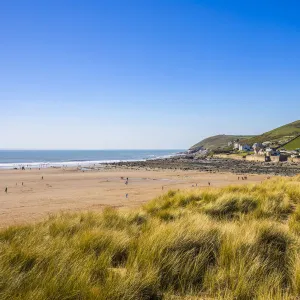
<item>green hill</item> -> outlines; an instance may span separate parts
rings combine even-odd
[[[244,141],[251,145],[257,142],[261,143],[264,142],[268,141],[272,142],[275,146],[279,146],[285,144],[290,140],[294,139],[296,136],[300,135],[300,120],[297,120],[297,121],[290,123],[272,130],[257,136],[251,138]]]
[[[294,150],[298,148],[300,148],[300,136],[297,137],[297,138],[287,144],[283,146],[284,149],[289,150]]]
[[[228,142],[238,139],[244,143],[251,145],[255,143],[271,142],[273,146],[278,147],[282,146],[288,150],[292,150],[300,147],[300,138],[296,138],[300,135],[300,120],[287,124],[272,130],[256,136],[244,135],[218,135],[207,138],[192,146],[189,150],[196,150],[202,147],[206,149],[211,150],[223,149],[228,147]]]
[[[222,134],[224,135],[218,135],[210,137],[207,138],[194,145],[190,148],[190,150],[194,150],[199,149],[202,147],[206,149],[213,150],[224,148],[228,147],[228,142],[239,139],[240,140],[248,139],[254,136],[244,135],[228,135]]]

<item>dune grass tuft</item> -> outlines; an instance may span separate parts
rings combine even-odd
[[[277,178],[255,185],[230,186],[217,189],[170,191],[148,203],[142,209],[127,212],[123,212],[110,208],[105,209],[102,213],[80,213],[52,216],[47,220],[38,224],[22,226],[13,226],[0,231],[0,299],[100,299],[122,299],[126,300],[157,299],[300,299],[300,176],[292,178]]]

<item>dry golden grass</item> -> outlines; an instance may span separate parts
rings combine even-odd
[[[46,221],[35,225],[12,227],[0,231],[0,299],[133,299],[298,299],[300,295],[300,176],[292,178],[277,178],[258,185],[230,186],[225,188],[176,192],[172,191],[146,204],[141,210],[123,213],[108,208],[102,214],[90,213],[66,214],[51,217]]]

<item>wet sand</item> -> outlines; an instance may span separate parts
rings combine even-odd
[[[63,211],[100,210],[107,206],[119,208],[126,208],[137,207],[170,189],[208,188],[208,182],[212,182],[210,188],[232,184],[243,184],[253,182],[260,182],[265,179],[267,175],[248,175],[248,181],[238,180],[238,175],[230,173],[211,173],[195,171],[173,170],[148,170],[141,168],[132,169],[106,166],[99,170],[83,171],[72,169],[51,168],[47,169],[17,170],[0,170],[0,227],[17,224],[30,223],[41,220],[49,215]],[[128,176],[129,181],[127,186],[125,180]],[[8,187],[8,193],[5,193],[5,187]],[[128,192],[128,198],[125,197]]]

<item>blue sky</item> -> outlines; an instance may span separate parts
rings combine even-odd
[[[300,3],[296,1],[196,1],[156,0],[130,1],[55,0],[35,1],[0,1],[0,106],[1,110],[0,127],[0,148],[45,149],[185,149],[205,137],[216,134],[258,134],[300,118]]]

